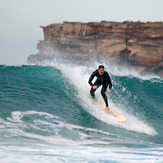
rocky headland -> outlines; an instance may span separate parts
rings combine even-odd
[[[131,22],[127,21],[123,22],[112,22],[102,21],[100,22],[90,22],[86,23],[78,22],[64,22],[60,24],[55,23],[47,26],[40,26],[43,30],[44,34],[44,40],[39,41],[37,45],[39,52],[34,55],[30,55],[28,58],[28,63],[35,63],[40,62],[46,60],[51,60],[55,57],[61,57],[64,59],[71,59],[76,62],[85,63],[83,62],[100,61],[107,61],[116,63],[121,64],[121,63],[136,67],[141,67],[141,73],[154,73],[158,75],[163,77],[163,22],[149,22],[145,23],[141,22]]]

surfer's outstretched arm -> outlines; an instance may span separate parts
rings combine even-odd
[[[111,79],[108,73],[107,74],[107,80],[109,87],[110,91],[112,87],[112,85]]]
[[[96,69],[91,75],[88,82],[92,87],[93,85],[92,81],[97,74],[98,72]]]
[[[92,81],[94,77],[93,74],[92,74],[89,79],[88,83],[92,86],[93,86],[93,85]]]

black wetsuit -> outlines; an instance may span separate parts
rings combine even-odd
[[[108,106],[108,102],[107,97],[105,93],[106,90],[109,84],[109,89],[113,88],[112,87],[112,83],[109,75],[105,70],[103,74],[104,75],[100,75],[98,71],[99,70],[95,70],[90,77],[88,83],[92,86],[90,92],[91,95],[93,99],[95,98],[95,94],[93,93],[98,89],[93,89],[93,86],[97,86],[98,87],[102,85],[103,86],[101,90],[101,94],[105,102],[107,108]],[[96,81],[95,81],[93,85],[92,80],[95,78],[93,77],[97,77]]]

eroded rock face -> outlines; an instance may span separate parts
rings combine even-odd
[[[162,64],[163,62],[163,22],[156,22],[152,23],[150,22],[146,23],[138,22],[122,22],[124,23],[116,22],[107,22],[103,21],[101,22],[91,22],[87,23],[73,22],[63,22],[63,24],[52,24],[45,27],[41,27],[44,33],[44,40],[39,42],[37,46],[39,50],[38,54],[29,56],[28,61],[32,62],[37,59],[42,60],[45,56],[50,59],[54,56],[59,56],[61,55],[65,58],[74,58],[77,60],[88,60],[92,58],[96,60],[108,60],[112,62],[125,62],[131,65],[144,66],[149,72],[149,70],[158,74],[162,74],[163,70]]]

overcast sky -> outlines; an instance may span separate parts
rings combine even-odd
[[[39,26],[41,25],[45,26],[54,23],[60,23],[64,21],[80,21],[84,22],[105,20],[108,21],[127,21],[125,20],[134,21],[144,21],[142,22],[151,21],[163,21],[163,0],[0,0],[0,42],[37,42],[37,40],[43,39],[43,32]]]

